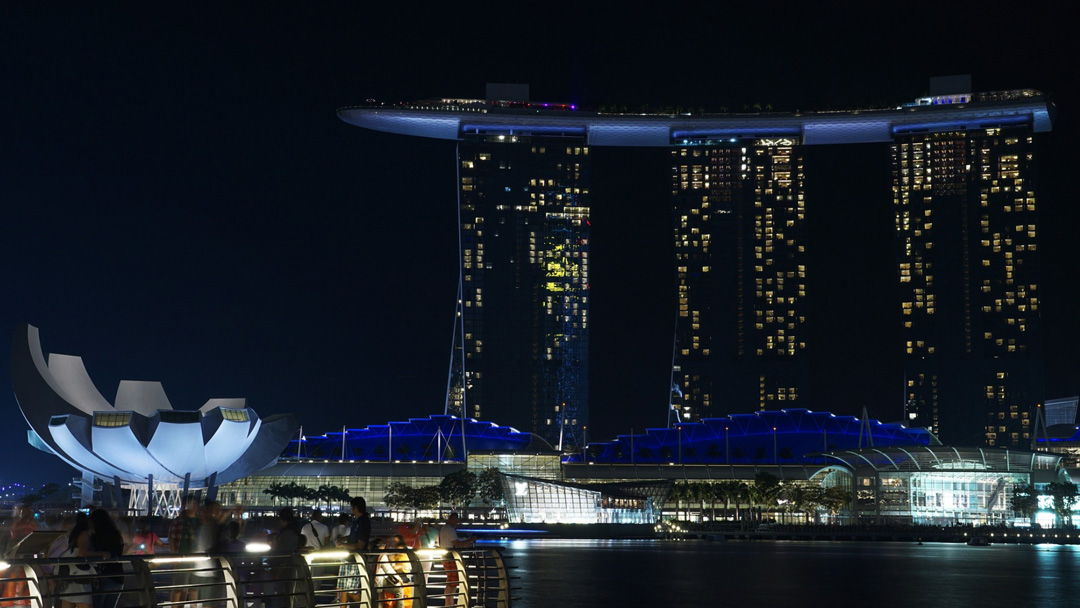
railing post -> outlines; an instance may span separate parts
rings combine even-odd
[[[142,597],[140,601],[141,606],[153,607],[157,605],[156,598],[156,589],[150,569],[145,559],[132,559],[130,562],[137,584],[137,588],[142,590]]]
[[[319,554],[210,556],[204,555],[137,556],[121,558],[129,582],[122,592],[126,601],[147,608],[156,608],[160,603],[193,604],[200,602],[189,595],[192,591],[208,586],[215,590],[212,601],[224,603],[225,608],[244,608],[249,601],[279,603],[298,608],[312,608],[321,600],[324,606],[337,606],[338,598],[328,599],[325,594],[344,590],[356,597],[350,601],[355,608],[376,608],[385,604],[379,596],[379,581],[374,571],[378,564],[378,554],[351,554],[331,551],[320,558]],[[413,608],[420,608],[432,602],[460,607],[510,608],[509,578],[503,557],[495,548],[469,550],[403,550],[412,579],[397,586],[410,590]],[[3,600],[36,608],[51,608],[50,585],[52,581],[100,578],[105,575],[63,574],[53,570],[63,564],[112,563],[118,560],[54,559],[19,559],[0,566],[0,597],[6,584],[12,591]],[[185,582],[193,573],[203,573],[203,581]],[[313,577],[332,584],[320,590]],[[342,570],[341,565],[356,565],[355,574]],[[399,553],[397,563],[400,568],[406,564]],[[205,576],[209,572],[218,573],[215,580]],[[348,588],[342,587],[344,579],[349,579]]]
[[[219,557],[219,563],[221,564],[224,581],[225,594],[227,599],[227,605],[236,608],[244,608],[244,603],[241,598],[237,566],[234,560],[230,557]]]
[[[21,570],[26,583],[26,596],[19,598],[13,598],[17,607],[20,600],[25,600],[31,607],[35,606],[40,608],[46,606],[45,600],[48,596],[48,592],[46,579],[46,575],[42,569],[35,563],[29,562],[18,562],[12,564],[9,568],[9,572],[13,569]],[[2,591],[2,587],[0,587],[0,595],[4,595]]]
[[[311,577],[311,573],[306,560],[302,554],[292,554],[290,560],[294,575],[299,584],[300,588],[296,590],[295,596],[301,597],[300,606],[315,606],[314,591]]]
[[[423,564],[420,560],[415,551],[410,549],[405,551],[409,560],[412,582],[412,604],[414,608],[427,606],[427,579]]]
[[[468,578],[461,552],[452,548],[444,558],[443,564],[447,579],[447,583],[445,592],[448,599],[452,597],[453,607],[468,608],[471,595]],[[456,581],[451,580],[451,574]]]

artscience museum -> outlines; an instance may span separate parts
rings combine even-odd
[[[82,473],[78,481],[83,505],[99,504],[141,512],[164,513],[176,506],[179,496],[192,489],[203,488],[212,496],[220,484],[240,479],[275,463],[298,427],[297,416],[290,414],[260,418],[242,398],[210,399],[197,410],[174,410],[160,382],[120,381],[112,404],[102,395],[89,377],[81,357],[42,352],[38,328],[23,323],[16,331],[11,349],[11,376],[16,399],[30,429],[27,437],[32,446],[60,458]]]

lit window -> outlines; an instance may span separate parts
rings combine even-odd
[[[247,410],[240,409],[220,408],[224,419],[237,422],[247,422],[249,419]]]
[[[94,426],[107,428],[124,427],[130,425],[131,416],[131,412],[95,412],[93,420]]]

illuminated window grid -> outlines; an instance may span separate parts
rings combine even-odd
[[[237,422],[245,422],[250,421],[247,410],[226,408],[221,408],[222,414],[224,419]]]
[[[349,491],[350,496],[361,496],[365,498],[369,508],[382,508],[386,506],[383,500],[391,483],[400,482],[416,487],[438,485],[443,479],[439,476],[428,477],[407,475],[393,476],[292,476],[270,477],[256,475],[222,485],[219,489],[219,499],[224,506],[242,505],[246,507],[263,508],[272,508],[287,505],[288,501],[277,501],[263,492],[274,483],[288,484],[293,482],[316,490],[321,485],[337,486]],[[407,465],[402,465],[402,471],[404,474]],[[318,506],[313,502],[307,506]]]
[[[1013,473],[966,471],[947,471],[949,472],[880,473],[880,487],[879,506],[883,516],[910,517],[915,524],[930,524],[951,525],[958,521],[964,524],[1000,524],[1012,519],[1014,515],[1009,501],[1015,487],[1028,484],[1029,475],[1025,473]]]
[[[93,418],[93,425],[96,427],[110,428],[121,427],[125,427],[129,425],[131,420],[132,412],[95,412]]]
[[[562,477],[561,464],[561,456],[557,454],[490,454],[470,452],[469,457],[469,470],[479,474],[485,469],[496,468],[504,473],[541,479],[558,480]]]
[[[600,491],[517,477],[506,477],[504,487],[507,504],[507,514],[511,523],[556,523],[575,524],[598,523],[655,523],[653,512],[648,499],[604,497]]]

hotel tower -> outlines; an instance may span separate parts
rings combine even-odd
[[[806,285],[807,258],[802,149],[798,137],[793,136],[764,138],[687,138],[671,149],[674,225],[678,304],[673,363],[672,416],[684,422],[739,411],[798,407],[808,384]]]
[[[1037,232],[1036,153],[1031,126],[1022,124],[988,128],[898,135],[891,148],[903,337],[907,423],[929,428],[956,443],[1011,447],[1029,446],[1035,420],[1035,409],[1043,398],[1042,379],[1043,360]]]
[[[654,202],[672,208],[677,296],[668,425],[752,410],[807,407],[808,363],[815,347],[808,337],[808,273],[806,206],[823,203],[806,199],[805,146],[877,143],[891,148],[892,181],[865,196],[895,209],[901,345],[904,355],[903,400],[876,407],[891,409],[909,425],[929,428],[951,444],[1027,445],[1042,392],[1034,135],[1051,130],[1051,105],[1037,90],[971,93],[969,79],[936,79],[930,96],[887,109],[763,114],[617,114],[581,111],[571,105],[529,102],[527,86],[490,86],[486,99],[441,99],[394,105],[343,108],[339,118],[366,129],[453,141],[457,145],[460,273],[458,313],[446,404],[449,413],[493,420],[539,434],[566,451],[578,450],[587,440],[589,341],[589,230],[591,150],[599,145],[669,148],[671,199]]]

